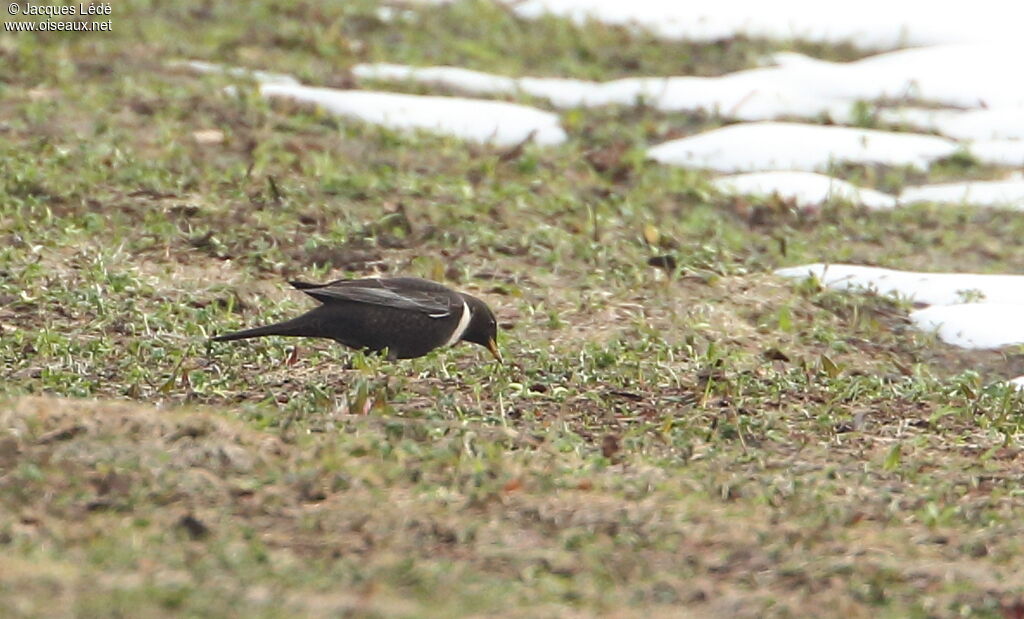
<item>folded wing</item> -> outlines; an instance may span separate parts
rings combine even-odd
[[[433,318],[444,318],[450,316],[454,307],[461,307],[461,301],[456,293],[436,283],[412,278],[397,278],[390,280],[371,279],[349,280],[340,280],[321,285],[297,281],[289,282],[296,288],[323,303],[340,302],[361,303],[423,313]]]

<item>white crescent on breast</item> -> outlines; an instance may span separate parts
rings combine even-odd
[[[471,311],[464,299],[460,320],[446,344],[446,346],[451,346],[458,343],[470,324],[471,316]]]

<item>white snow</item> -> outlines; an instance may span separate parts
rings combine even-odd
[[[386,6],[379,6],[374,13],[377,18],[386,23],[391,23],[399,21],[410,20],[416,18],[416,13],[410,9],[402,10],[394,7]]]
[[[967,302],[993,304],[1012,304],[1024,306],[1024,275],[952,273],[932,273],[903,271],[867,266],[817,263],[802,266],[779,269],[775,273],[787,278],[802,279],[815,276],[825,287],[841,290],[868,290],[883,294],[895,295],[911,301],[928,305],[953,305]]]
[[[567,137],[560,125],[558,116],[527,106],[497,101],[490,101],[453,97],[424,96],[371,91],[343,90],[273,83],[260,85],[263,96],[285,98],[317,105],[334,114],[400,130],[419,129],[450,135],[467,140],[504,146],[516,145],[530,137],[538,144],[551,145],[564,142]]]
[[[359,79],[408,80],[488,95],[514,95],[520,93],[549,100],[556,107],[632,105],[641,99],[661,111],[701,110],[736,119],[754,121],[790,117],[813,118],[824,115],[838,121],[849,120],[854,102],[913,98],[949,106],[972,108],[969,112],[940,110],[932,118],[918,110],[899,114],[883,110],[882,119],[898,119],[901,114],[924,124],[926,128],[949,128],[951,137],[966,139],[1014,138],[1024,131],[1024,80],[1017,79],[1018,59],[1024,56],[1024,42],[988,42],[907,49],[873,56],[851,63],[827,62],[792,53],[778,53],[771,58],[777,65],[741,71],[718,77],[636,77],[604,82],[560,78],[510,77],[452,67],[413,67],[389,64],[358,64],[352,71]]]
[[[1020,4],[1003,0],[976,0],[968,4],[914,0],[868,0],[844,5],[816,0],[779,0],[769,3],[746,0],[718,0],[706,3],[684,2],[677,0],[507,0],[508,5],[523,18],[536,18],[548,13],[568,17],[579,22],[592,19],[611,24],[642,27],[663,38],[709,40],[728,38],[739,34],[785,40],[796,38],[824,42],[851,41],[863,47],[888,47],[955,42],[983,42],[998,38],[1007,39],[1019,36],[1019,28],[1024,19],[1024,11]]]
[[[199,73],[210,74],[218,74],[243,79],[250,79],[262,83],[269,83],[298,85],[299,81],[290,75],[236,67],[229,67],[218,64],[195,60],[177,62],[171,62],[169,66],[186,68]]]
[[[806,93],[796,85],[787,83],[781,69],[773,67],[743,71],[720,77],[640,77],[601,82],[562,78],[510,77],[446,66],[419,67],[381,63],[356,65],[352,70],[354,76],[361,80],[411,81],[483,95],[527,95],[545,99],[558,108],[593,107],[612,105],[633,105],[641,101],[663,111],[703,110],[745,120],[762,120],[785,116],[814,116],[829,112],[841,118],[847,116],[850,102],[828,100],[813,92]],[[801,71],[794,62],[790,71],[798,75]]]
[[[439,86],[451,87],[470,92],[484,94],[506,94],[515,92],[518,80],[488,73],[455,67],[444,66],[434,67],[415,67],[404,65],[385,63],[375,64],[358,64],[351,69],[352,75],[358,79],[365,79],[387,81],[412,81]]]
[[[948,137],[960,140],[1017,140],[1024,139],[1024,107],[1007,107],[1003,108],[967,110],[916,108],[910,107],[882,110],[878,112],[878,118],[884,122],[895,123],[904,123],[920,129],[936,131]]]
[[[934,331],[942,341],[959,347],[973,349],[988,349],[1024,343],[1024,305],[981,303],[962,304],[930,307],[910,313],[910,319],[917,328],[924,331]]]
[[[900,202],[905,203],[930,202],[942,204],[965,204],[1009,208],[1024,210],[1024,177],[999,181],[970,181],[906,187],[900,195]]]
[[[1024,167],[1024,140],[989,140],[972,142],[969,146],[969,151],[975,158],[984,163],[995,165],[1019,167]],[[1021,114],[1024,114],[1024,108],[1021,108]]]
[[[266,97],[280,97],[317,105],[334,114],[400,130],[420,129],[453,136],[470,141],[506,146],[515,145],[529,138],[542,146],[563,143],[567,138],[557,115],[528,106],[504,102],[454,97],[423,96],[382,92],[309,87],[301,85],[293,76],[221,65],[194,60],[172,63],[200,73],[219,74],[254,80],[259,83],[261,94]]]
[[[781,67],[790,72],[799,70],[811,92],[825,97],[850,101],[884,98],[898,100],[908,98],[964,108],[992,108],[1017,107],[1024,105],[1024,84],[1015,78],[1018,71],[1016,59],[1024,52],[1024,41],[996,41],[982,43],[939,45],[906,49],[875,55],[850,63],[836,63],[814,61]]]
[[[951,155],[958,149],[956,143],[940,137],[833,126],[806,125],[797,123],[762,122],[733,125],[696,135],[663,143],[648,150],[648,157],[662,163],[678,166],[708,168],[732,172],[742,171],[795,170],[811,171],[827,169],[831,163],[846,162],[869,164],[908,165],[923,168],[935,159]]]
[[[789,72],[799,71],[810,93],[829,98],[849,101],[885,98],[896,100],[910,98],[966,108],[1016,107],[1024,104],[1024,83],[1014,78],[1019,71],[1017,60],[1024,51],[1024,43],[1018,40],[963,44],[939,45],[906,49],[876,55],[851,63],[835,63],[816,61],[782,67]]]
[[[774,171],[724,176],[713,180],[712,184],[723,193],[762,196],[776,195],[784,199],[795,201],[796,205],[801,208],[812,208],[836,199],[844,200],[873,209],[888,209],[897,206],[896,197],[878,191],[858,187],[843,180],[812,172],[786,171]]]

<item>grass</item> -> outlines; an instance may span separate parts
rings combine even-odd
[[[208,3],[199,9],[129,1],[114,6],[113,33],[0,35],[0,239],[0,614],[7,616],[453,616],[677,615],[680,610],[709,615],[1003,616],[1021,607],[1021,399],[1000,381],[1024,373],[1021,351],[959,352],[907,327],[905,306],[886,298],[837,293],[773,278],[773,268],[813,261],[846,261],[909,269],[1013,272],[1024,258],[1022,215],[925,206],[873,214],[836,203],[815,214],[793,212],[785,203],[733,201],[711,192],[706,174],[643,163],[645,145],[721,123],[718,119],[634,109],[576,110],[562,114],[572,140],[561,148],[526,148],[517,156],[430,135],[397,133],[259,100],[222,94],[228,78],[184,74],[167,61],[194,58],[294,74],[311,84],[345,85],[345,68],[361,60],[458,65],[493,71],[603,79],[647,73],[719,74],[749,66],[778,44],[740,39],[702,45],[663,42],[621,29],[549,19],[526,23],[484,2],[413,9],[415,17],[384,24],[371,3]],[[208,335],[290,316],[308,306],[284,281],[397,272],[437,278],[487,299],[500,318],[505,367],[468,345],[392,365],[323,343],[272,339],[208,347]],[[887,189],[915,180],[990,175],[971,161],[955,160],[932,171],[845,169],[844,174]],[[866,51],[795,44],[829,58],[854,58]],[[670,272],[647,265],[662,254],[676,259]],[[224,138],[196,139],[211,129]]]

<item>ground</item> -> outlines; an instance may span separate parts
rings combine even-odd
[[[551,19],[527,23],[486,2],[414,10],[417,18],[384,23],[372,3],[204,3],[192,8],[139,1],[114,4],[111,33],[0,34],[0,489],[0,614],[7,616],[574,616],[693,615],[1022,616],[1022,399],[1001,381],[1024,373],[1021,350],[963,353],[908,327],[905,304],[876,296],[841,294],[774,278],[772,269],[815,261],[851,262],[907,269],[1012,272],[1024,261],[1024,215],[920,205],[884,214],[838,204],[799,214],[782,201],[739,201],[714,194],[705,172],[668,169],[643,160],[643,147],[723,123],[705,115],[662,114],[643,107],[565,112],[566,146],[501,150],[429,135],[400,134],[257,98],[250,83],[182,72],[171,61],[191,58],[288,73],[314,85],[351,86],[347,68],[359,60],[452,65],[492,71],[602,79],[638,74],[717,74],[753,66],[764,52],[790,48],[833,59],[857,58],[874,50],[737,39],[701,45],[666,42],[616,28]],[[328,343],[268,339],[209,346],[207,336],[294,315],[311,304],[284,282],[381,273],[429,276],[486,299],[499,317],[505,366],[470,344],[394,364]],[[924,174],[919,171],[846,167],[842,175],[888,191]],[[928,180],[996,173],[958,156],[927,172]]]

